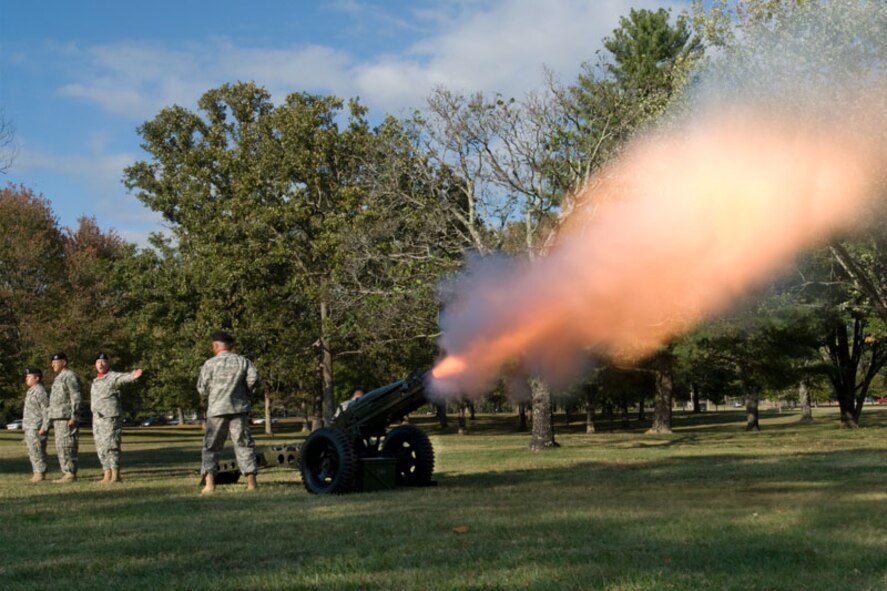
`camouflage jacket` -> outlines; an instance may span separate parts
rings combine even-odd
[[[201,370],[197,385],[201,400],[207,409],[206,416],[210,417],[231,414],[250,413],[250,396],[257,393],[260,387],[258,372],[252,362],[242,356],[227,351],[223,351],[206,361]]]
[[[122,415],[122,407],[120,398],[121,386],[136,381],[130,373],[110,371],[101,377],[96,377],[92,384],[90,393],[91,401],[91,411],[105,417],[117,417]]]
[[[24,402],[23,419],[23,429],[48,430],[50,425],[49,406],[49,396],[43,385],[38,383],[27,391]]]
[[[79,377],[71,370],[65,367],[56,377],[51,387],[50,400],[50,419],[69,419],[74,418],[79,420],[81,400],[82,400]]]

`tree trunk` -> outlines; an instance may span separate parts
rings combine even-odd
[[[303,400],[300,407],[301,413],[303,419],[302,430],[303,433],[306,433],[310,431],[310,426],[311,422],[308,411],[307,406],[307,402]]]
[[[470,420],[472,420],[472,421],[476,419],[476,410],[475,403],[472,399],[468,402],[469,416]]]
[[[802,380],[799,384],[799,398],[801,409],[801,416],[800,421],[805,424],[813,422],[812,411],[810,401],[810,393],[806,381]]]
[[[839,396],[839,401],[841,425],[842,428],[853,429],[858,428],[858,422],[856,416],[856,410],[852,393]]]
[[[177,407],[177,413],[178,425],[181,427],[185,426],[184,413],[182,408],[181,407]]]
[[[550,389],[541,379],[533,377],[529,381],[532,399],[532,408],[533,420],[530,447],[531,451],[542,451],[556,446],[552,417],[552,402]]]
[[[669,351],[659,353],[653,363],[656,389],[653,412],[653,424],[646,434],[666,434],[671,433],[673,380],[673,357]]]
[[[327,326],[329,319],[328,303],[323,300],[320,304],[321,324],[322,337],[320,341],[322,352],[322,362],[321,362],[323,386],[323,403],[322,412],[324,425],[328,426],[332,424],[335,408],[332,367],[333,363],[331,350],[329,340],[327,334]]]
[[[272,427],[271,414],[271,401],[268,395],[265,393],[264,400],[264,411],[265,421],[264,430],[267,435],[273,435]]]
[[[443,402],[435,403],[436,412],[439,423],[442,430],[447,430],[448,428],[447,403]]]
[[[646,417],[644,399],[642,396],[639,401],[639,405],[638,418],[639,421],[644,421]]]
[[[691,392],[692,406],[693,408],[692,413],[696,414],[701,412],[700,397],[698,388],[695,384],[691,384]]]
[[[525,432],[528,428],[527,407],[526,403],[522,402],[518,404],[518,431]]]
[[[759,418],[759,391],[756,387],[746,386],[745,390],[746,400],[746,406],[747,420],[746,431],[760,431]]]
[[[322,414],[323,402],[323,394],[322,390],[315,390],[315,394],[313,402],[313,415],[311,428],[312,432],[320,429],[323,425],[323,418]]]
[[[627,395],[623,395],[621,399],[621,425],[622,429],[628,430],[630,428],[629,407],[629,403]]]
[[[597,385],[587,384],[584,387],[586,402],[586,433],[595,433],[594,416],[596,399],[597,397]]]
[[[460,401],[458,405],[458,427],[457,432],[459,435],[463,435],[467,434],[466,409],[466,402]]]

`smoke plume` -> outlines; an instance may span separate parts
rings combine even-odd
[[[442,394],[468,394],[484,392],[507,362],[516,361],[546,379],[562,381],[573,376],[590,350],[640,360],[669,339],[684,332],[783,269],[799,252],[857,224],[882,190],[885,157],[887,52],[884,47],[885,9],[859,2],[838,2],[830,10],[796,11],[792,21],[748,31],[738,47],[724,52],[698,76],[685,97],[669,111],[658,126],[634,140],[617,159],[594,175],[566,206],[556,239],[546,256],[533,262],[496,259],[473,262],[455,285],[458,295],[442,314],[440,347],[448,355],[435,367],[432,389]]]

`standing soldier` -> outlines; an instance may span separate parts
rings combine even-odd
[[[233,443],[237,462],[242,474],[247,476],[248,490],[256,490],[257,467],[254,449],[255,445],[249,429],[250,397],[258,392],[260,385],[257,370],[251,361],[230,351],[234,341],[232,335],[218,330],[211,335],[214,356],[204,363],[199,376],[197,387],[203,405],[206,409],[206,430],[203,444],[201,473],[206,483],[201,494],[212,494],[215,489],[215,476],[218,471],[218,456],[229,433]]]
[[[60,483],[75,482],[77,470],[79,437],[79,420],[81,399],[80,382],[78,376],[71,370],[67,368],[67,358],[65,353],[59,352],[52,356],[51,365],[56,376],[51,388],[50,399],[50,416],[55,434],[55,443],[59,461],[63,476],[53,482]]]
[[[119,461],[122,426],[122,407],[120,397],[122,385],[131,383],[140,378],[143,373],[143,369],[136,369],[129,373],[110,371],[109,355],[102,352],[97,355],[95,363],[97,375],[91,386],[91,409],[93,413],[93,433],[97,454],[104,473],[101,483],[105,484],[121,482]]]
[[[28,387],[24,403],[23,420],[24,440],[33,469],[33,475],[31,482],[39,482],[44,480],[47,467],[46,459],[47,433],[50,424],[49,413],[49,396],[42,384],[42,371],[37,368],[25,368],[25,382]]]

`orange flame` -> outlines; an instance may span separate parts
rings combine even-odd
[[[475,273],[471,284],[443,315],[441,346],[450,353],[433,372],[435,379],[448,381],[441,393],[470,393],[484,390],[505,362],[518,357],[528,359],[548,377],[569,373],[589,348],[636,359],[647,355],[666,340],[689,329],[706,315],[723,309],[742,292],[780,270],[800,250],[853,223],[875,192],[883,161],[864,133],[844,127],[814,126],[766,120],[754,114],[734,115],[703,120],[679,135],[655,137],[634,143],[623,156],[589,182],[587,191],[575,198],[550,255],[509,273]]]
[[[447,356],[436,365],[432,370],[432,376],[436,379],[446,379],[457,375],[461,373],[465,370],[466,366],[465,360],[459,357],[451,356]]]

